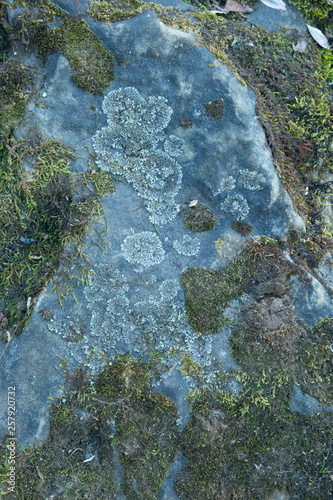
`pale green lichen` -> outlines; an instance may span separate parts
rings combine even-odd
[[[166,137],[163,132],[170,120],[173,111],[167,104],[167,100],[161,96],[144,99],[134,87],[128,87],[111,91],[105,98],[103,104],[103,110],[107,115],[108,126],[101,129],[93,137],[93,143],[97,158],[97,165],[105,170],[110,170],[114,176],[124,179],[131,184],[139,196],[144,200],[144,204],[150,213],[150,221],[156,224],[164,224],[174,218],[178,212],[178,206],[175,202],[175,197],[179,191],[182,180],[182,171],[180,165],[174,158],[183,152],[184,141],[173,135]]]
[[[234,195],[228,195],[224,201],[220,204],[220,208],[224,211],[234,216],[237,220],[244,219],[249,212],[249,206],[245,198],[239,194]]]
[[[143,270],[143,268],[152,266],[161,263],[165,257],[165,252],[159,239],[155,233],[147,231],[133,234],[126,237],[121,246],[124,257],[128,262],[137,266],[138,270]]]
[[[239,182],[240,186],[252,191],[256,191],[257,190],[262,189],[262,184],[266,183],[266,179],[263,175],[256,171],[251,171],[247,169],[244,169],[239,171]]]
[[[199,252],[200,248],[200,242],[198,238],[193,238],[187,235],[184,235],[182,239],[176,240],[174,241],[173,246],[177,252],[181,255],[188,256],[193,256],[197,254]]]
[[[175,279],[168,279],[161,283],[159,287],[160,295],[162,302],[164,302],[175,298],[179,292],[180,288],[179,280]]]
[[[234,189],[236,185],[236,181],[234,177],[232,176],[227,176],[229,177],[222,178],[219,185],[217,192],[215,194],[223,193],[225,191]]]

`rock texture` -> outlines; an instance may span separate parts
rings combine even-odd
[[[259,268],[266,269],[262,260],[254,272],[250,267],[240,272],[242,282],[252,276],[242,292],[236,293],[224,308],[227,321],[218,331],[204,335],[191,326],[186,311],[184,291],[181,284],[182,273],[188,268],[223,269],[254,242],[261,252],[260,237],[285,239],[289,230],[305,232],[305,224],[296,212],[291,199],[281,185],[263,129],[256,115],[255,94],[242,83],[205,48],[198,45],[194,35],[162,24],[155,12],[146,11],[136,17],[107,26],[87,18],[91,28],[121,64],[115,67],[115,80],[102,96],[92,96],[75,86],[70,77],[70,67],[65,56],[54,54],[47,60],[39,95],[29,101],[22,125],[15,131],[16,137],[23,137],[31,126],[38,126],[44,138],[58,138],[75,150],[79,158],[72,165],[73,171],[83,172],[92,152],[96,160],[95,167],[110,172],[115,180],[116,191],[102,199],[106,231],[102,238],[103,251],[96,245],[98,225],[91,229],[92,237],[87,237],[86,253],[90,263],[89,283],[79,286],[73,280],[73,296],[68,296],[61,308],[51,283],[40,297],[25,331],[10,343],[3,354],[1,368],[1,387],[17,386],[17,439],[22,446],[29,446],[48,438],[50,398],[60,396],[61,376],[56,372],[60,358],[68,359],[71,367],[86,364],[92,374],[99,374],[105,357],[113,361],[118,353],[130,353],[134,358],[160,354],[163,368],[153,383],[156,391],[171,399],[178,408],[178,432],[183,432],[192,417],[187,397],[191,391],[218,385],[222,375],[243,367],[232,355],[229,339],[244,311],[262,305],[261,325],[264,342],[275,342],[274,333],[282,331],[288,320],[311,330],[324,318],[332,316],[331,292],[320,277],[298,268],[286,251],[275,254],[275,266],[291,266],[285,282],[277,276],[258,277]],[[192,232],[182,222],[192,200],[197,200],[215,216],[216,224],[208,231]],[[330,404],[318,401],[295,385],[290,400],[290,409],[306,417],[331,410]],[[176,492],[174,480],[188,462],[185,445],[171,468],[157,498],[180,498]],[[54,2],[70,14],[84,15],[87,2]],[[217,414],[201,421],[204,428],[217,428],[225,417]],[[235,380],[229,384],[230,394],[236,395],[243,381]],[[270,498],[290,498],[272,485]],[[1,400],[1,433],[5,434],[5,406]],[[192,361],[187,373],[185,360]],[[243,234],[236,222],[243,223]],[[199,383],[195,369],[200,369]]]

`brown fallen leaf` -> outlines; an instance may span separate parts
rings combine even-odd
[[[234,0],[227,0],[225,5],[224,8],[230,10],[228,11],[245,13],[247,12],[251,12],[254,10],[246,5],[241,4]]]
[[[217,3],[218,2],[214,2],[214,4],[217,8],[217,10],[210,10],[210,12],[215,14],[219,14],[221,13],[226,14],[229,12],[238,12],[242,13],[251,12],[253,11],[253,9],[245,5],[241,4],[235,0],[227,0],[225,5],[222,9]]]

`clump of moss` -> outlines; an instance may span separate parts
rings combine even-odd
[[[224,112],[224,103],[223,99],[217,99],[205,104],[204,105],[206,113],[209,117],[214,119],[217,120],[222,119]]]
[[[179,119],[178,125],[183,128],[188,129],[186,128],[191,128],[193,124],[192,120],[188,118],[183,118]]]
[[[83,238],[86,233],[87,225],[101,215],[101,206],[98,198],[94,192],[84,192],[82,178],[72,175],[69,169],[69,162],[75,159],[74,153],[57,141],[53,140],[44,141],[37,137],[23,142],[10,141],[10,147],[0,151],[0,214],[2,222],[0,230],[1,253],[0,266],[0,289],[5,305],[10,330],[20,333],[31,311],[34,300],[54,275],[66,246],[71,244],[72,248],[71,255],[67,255],[69,262],[75,261],[82,253]],[[34,168],[29,174],[23,167],[23,162],[27,158]],[[74,199],[74,193],[81,188],[81,194]],[[82,272],[87,265],[82,261]]]
[[[92,94],[99,94],[109,86],[114,77],[113,68],[113,56],[103,45],[97,36],[89,28],[86,22],[82,19],[66,15],[62,10],[55,7],[47,2],[40,1],[35,5],[27,6],[24,14],[20,16],[18,24],[15,28],[17,38],[21,40],[27,46],[37,46],[38,55],[44,59],[49,55],[57,51],[64,55],[68,60],[72,70],[72,78],[77,86]],[[51,22],[60,23],[60,27],[49,28]]]
[[[251,225],[245,222],[241,221],[233,221],[232,224],[232,229],[238,233],[242,236],[247,236],[251,233],[253,229]]]
[[[121,355],[116,361],[109,361],[106,368],[96,378],[93,385],[87,370],[81,367],[72,375],[66,366],[67,389],[61,401],[54,403],[51,409],[50,429],[48,439],[44,444],[26,449],[19,454],[17,468],[17,498],[22,500],[29,498],[43,498],[52,494],[67,499],[98,498],[102,500],[116,494],[117,488],[115,480],[115,457],[119,456],[123,471],[120,485],[122,494],[129,499],[144,498],[148,500],[154,500],[174,458],[178,435],[176,423],[177,413],[175,404],[168,398],[154,391],[151,384],[151,363]]]
[[[313,23],[313,25],[325,32],[326,30],[329,34],[333,29],[333,8],[330,0],[317,0],[313,1],[309,0],[290,0],[290,3],[299,9],[310,24]]]
[[[103,90],[109,87],[111,82],[114,78],[113,67],[113,57],[111,53],[105,49],[97,36],[88,27],[85,21],[81,19],[70,19],[63,22],[62,26],[51,32],[50,35],[53,39],[58,50],[65,55],[68,59],[72,69],[72,79],[77,86],[90,93],[97,94],[102,93]]]
[[[11,132],[21,119],[23,115],[26,104],[29,97],[29,91],[31,90],[33,82],[32,74],[31,70],[24,66],[16,60],[9,59],[0,66],[0,142],[5,141]]]
[[[100,169],[97,170],[93,169],[88,169],[83,175],[84,179],[88,184],[92,183],[94,187],[94,191],[97,195],[102,196],[108,195],[114,192],[115,189],[111,173]]]
[[[288,493],[293,498],[326,499],[331,489],[329,475],[332,471],[332,464],[326,462],[329,455],[329,444],[333,436],[332,428],[329,416],[321,415],[308,418],[292,413],[285,399],[279,400],[280,394],[268,401],[262,393],[260,387],[253,391],[247,386],[234,395],[221,390],[205,390],[192,403],[192,419],[181,437],[181,450],[189,462],[176,479],[177,493],[184,500],[213,498],[226,500],[250,498],[256,500],[273,497],[273,492]],[[288,391],[285,396],[290,396]]]
[[[228,303],[243,293],[247,293],[255,288],[258,284],[268,282],[276,278],[283,269],[288,276],[292,271],[292,267],[281,258],[281,250],[273,240],[266,241],[262,239],[248,244],[239,256],[224,269],[218,270],[209,270],[201,268],[191,268],[182,273],[182,284],[185,294],[186,309],[188,321],[193,328],[200,333],[205,334],[219,331],[225,321],[224,316],[224,310]],[[270,254],[270,258],[265,258],[265,254]]]
[[[137,15],[142,12],[145,2],[141,2],[137,0],[94,0],[90,4],[88,10],[88,14],[92,16],[96,21],[107,23],[111,23],[120,21],[128,19]]]
[[[329,452],[330,443],[333,436],[331,413],[324,413],[306,417],[291,410],[290,400],[295,384],[300,385],[304,392],[319,399],[323,405],[332,405],[332,358],[330,348],[332,341],[332,320],[327,318],[311,331],[305,327],[294,315],[289,296],[280,298],[259,296],[241,317],[231,335],[232,354],[241,368],[221,375],[213,387],[193,392],[190,398],[192,409],[192,419],[181,437],[181,450],[190,462],[176,479],[178,495],[182,498],[222,498],[227,500],[249,498],[256,500],[272,497],[275,491],[287,493],[293,498],[325,499],[330,494],[333,465]],[[288,269],[281,269],[281,273],[288,279]]]
[[[209,231],[213,230],[216,224],[216,219],[214,213],[210,209],[200,204],[198,204],[190,208],[184,216],[183,220],[185,227],[194,232],[200,232]]]
[[[332,354],[333,334],[333,322],[332,318],[324,318],[313,330],[312,332],[303,339],[301,344],[297,353],[298,363],[300,367],[298,374],[298,382],[306,393],[307,391],[312,397],[316,397],[323,404],[329,406],[333,406],[333,358]]]

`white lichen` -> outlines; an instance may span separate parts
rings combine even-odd
[[[215,194],[218,195],[216,194],[222,193],[226,191],[230,191],[234,189],[236,185],[236,181],[234,177],[233,176],[229,176],[221,179],[219,184],[218,189]]]
[[[111,170],[114,176],[123,179],[132,184],[137,193],[144,201],[146,207],[150,214],[150,220],[156,224],[165,224],[174,218],[178,211],[173,207],[177,206],[174,200],[181,187],[182,177],[182,170],[175,158],[183,153],[184,141],[174,135],[166,136],[164,130],[168,125],[173,111],[167,104],[167,100],[160,96],[144,99],[134,87],[128,87],[111,91],[105,98],[103,102],[103,110],[107,115],[108,126],[101,129],[92,138],[94,149],[97,155],[97,165],[104,170]]]
[[[165,252],[159,239],[155,233],[147,231],[143,231],[143,232],[132,234],[126,237],[121,246],[124,258],[130,263],[138,266],[137,270],[142,271],[144,267],[149,267],[162,262],[165,257]]]
[[[238,181],[240,186],[250,190],[255,191],[259,189],[262,189],[262,184],[266,182],[266,178],[263,175],[256,171],[251,171],[247,169],[243,170],[239,170],[239,176]]]
[[[231,214],[238,220],[244,219],[249,212],[249,208],[248,204],[246,200],[243,196],[239,194],[233,195],[228,195],[224,201],[220,204],[220,208],[224,211]]]
[[[165,302],[174,299],[177,295],[180,289],[179,280],[175,279],[167,279],[159,286],[159,290],[162,302]]]
[[[184,235],[182,239],[174,241],[173,246],[177,252],[181,255],[188,256],[193,256],[197,254],[199,252],[200,248],[200,242],[198,238],[194,238],[187,235]]]

